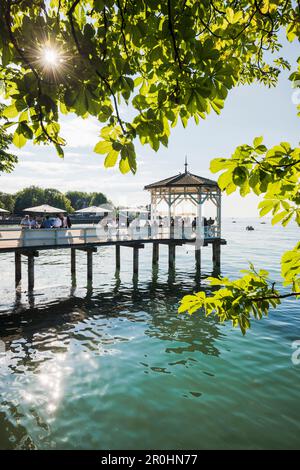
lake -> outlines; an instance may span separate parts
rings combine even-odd
[[[212,317],[205,318],[200,312],[191,316],[177,314],[179,299],[187,293],[202,289],[209,291],[207,283],[196,276],[194,248],[185,246],[177,248],[175,275],[168,273],[167,247],[161,246],[159,268],[152,270],[151,247],[146,245],[140,254],[139,280],[132,280],[132,249],[121,247],[121,273],[116,277],[114,270],[114,251],[112,247],[102,247],[94,257],[94,289],[86,289],[86,255],[79,251],[77,257],[77,287],[72,289],[70,277],[70,254],[68,250],[44,251],[36,261],[36,286],[34,294],[28,298],[26,288],[25,263],[22,293],[17,297],[14,291],[14,254],[0,254],[0,339],[5,342],[6,352],[0,355],[0,449],[229,449],[300,448],[300,365],[294,365],[291,359],[293,341],[300,340],[300,315],[299,300],[288,299],[261,321],[253,321],[251,330],[243,337],[240,331],[228,325],[221,325]],[[222,275],[236,277],[250,260],[259,268],[268,269],[275,280],[280,280],[280,252],[294,246],[299,238],[299,228],[292,224],[285,229],[252,219],[224,219],[223,236],[229,245],[222,247]],[[211,246],[202,250],[202,278],[211,274]],[[255,231],[247,232],[245,226],[254,225]]]

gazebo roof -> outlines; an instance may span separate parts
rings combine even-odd
[[[157,188],[184,187],[196,187],[205,186],[214,187],[218,187],[218,183],[216,181],[193,174],[187,171],[187,163],[186,165],[186,169],[184,173],[180,173],[176,175],[156,182],[145,186],[144,190],[149,190]]]

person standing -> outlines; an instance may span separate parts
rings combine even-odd
[[[31,229],[35,229],[39,228],[38,223],[35,216],[34,215],[31,219],[30,217],[30,227]]]
[[[41,228],[44,229],[48,229],[52,228],[52,222],[49,217],[49,215],[47,215],[43,220],[41,224]]]
[[[62,226],[62,221],[59,215],[57,214],[53,221],[53,225],[52,223],[53,228],[61,228]]]
[[[72,227],[72,223],[70,218],[68,214],[66,216],[66,220],[67,228],[71,228]]]
[[[25,215],[25,217],[21,220],[20,224],[22,227],[23,228],[31,228],[31,222],[30,217],[29,215]]]

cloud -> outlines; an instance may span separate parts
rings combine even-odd
[[[10,149],[11,152],[15,154],[15,155],[19,157],[23,157],[34,156],[35,154],[36,153],[32,150],[33,151],[26,150],[22,150],[16,149],[16,147],[11,146]]]
[[[101,124],[97,120],[93,118],[84,119],[77,117],[75,117],[68,120],[62,120],[61,125],[61,136],[65,138],[67,142],[67,148],[88,148],[92,149],[99,139],[99,135],[101,127]]]

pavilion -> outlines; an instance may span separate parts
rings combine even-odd
[[[170,223],[171,217],[179,216],[178,207],[184,202],[190,203],[194,207],[197,220],[197,224],[199,228],[204,225],[203,210],[205,204],[211,202],[215,207],[215,213],[214,230],[209,233],[213,233],[213,238],[221,238],[221,191],[216,181],[193,174],[188,171],[188,165],[186,160],[185,165],[185,171],[176,175],[145,186],[144,189],[150,191],[151,197],[151,220],[154,221],[160,216],[162,212],[160,208],[161,203],[165,203],[167,207],[168,218]],[[204,228],[205,237],[207,235]],[[186,215],[181,212],[180,215]]]

